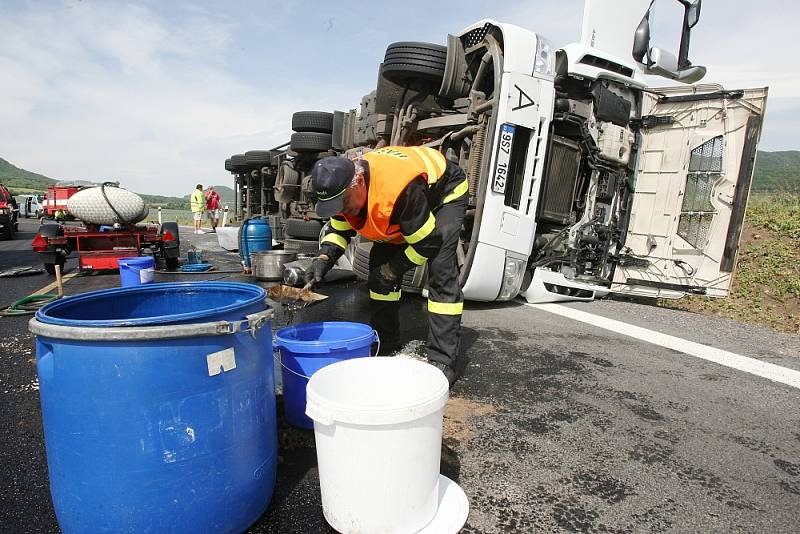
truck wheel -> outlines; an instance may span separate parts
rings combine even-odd
[[[304,254],[317,254],[319,250],[319,243],[317,237],[313,240],[307,240],[286,238],[284,241],[284,250]]]
[[[333,113],[314,111],[300,111],[293,114],[292,119],[292,129],[296,132],[306,132],[331,133],[333,128]]]
[[[13,240],[14,238],[15,228],[15,224],[13,221],[9,221],[9,222],[5,227],[3,231],[3,237],[8,240]]]
[[[287,219],[285,225],[285,230],[286,236],[291,238],[312,239],[318,239],[323,225],[322,221],[314,220],[308,220],[298,219]]]
[[[244,154],[236,154],[230,157],[232,171],[236,173],[240,173],[244,172],[249,168]]]
[[[175,257],[177,258],[166,257],[165,260],[166,269],[169,271],[174,271],[178,269],[180,265],[180,263],[179,258]]]
[[[291,149],[297,152],[322,152],[331,149],[332,137],[330,133],[299,132],[292,134],[290,143]]]
[[[299,196],[300,187],[300,176],[290,163],[284,162],[280,167],[275,189],[275,198],[280,203],[286,203],[290,202]]]
[[[398,42],[388,45],[386,52],[382,70],[382,75],[388,80],[401,85],[413,84],[413,82],[420,82],[424,85],[437,90],[441,84],[445,69],[447,56],[447,48],[436,44],[419,42]]]
[[[47,273],[51,275],[55,275],[56,271],[55,266],[59,264],[62,274],[63,274],[65,262],[65,257],[57,253],[55,263],[45,263],[44,267]]]
[[[277,158],[278,152],[276,151],[253,150],[245,153],[245,159],[248,165],[255,167],[270,166],[277,166]]]

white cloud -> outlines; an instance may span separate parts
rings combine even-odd
[[[289,138],[291,112],[302,109],[351,109],[373,87],[386,44],[401,40],[444,42],[446,35],[486,16],[541,32],[558,46],[579,39],[582,14],[581,0],[545,0],[496,3],[490,8],[479,0],[438,3],[412,0],[396,11],[353,3],[298,2],[229,4],[149,1],[132,5],[102,0],[4,3],[0,8],[0,155],[17,165],[58,178],[119,179],[130,189],[150,193],[184,195],[196,183],[231,183],[221,164],[233,153],[276,146]],[[800,11],[794,4],[763,0],[755,11],[746,0],[719,2],[705,0],[702,19],[692,40],[692,60],[710,67],[706,81],[718,81],[730,88],[769,85],[771,90],[762,149],[794,148],[800,126],[800,73],[796,67],[793,23]]]
[[[294,95],[270,93],[243,83],[225,65],[235,23],[194,13],[171,25],[152,11],[140,6],[92,5],[84,2],[3,14],[0,21],[0,68],[10,83],[0,84],[1,155],[18,165],[59,178],[118,179],[131,189],[148,193],[183,194],[196,182],[229,182],[221,163],[233,152],[277,145],[288,135],[291,110],[298,108]]]

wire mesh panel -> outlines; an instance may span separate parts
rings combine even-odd
[[[678,235],[685,240],[695,248],[700,249],[704,248],[707,242],[710,229],[717,212],[711,201],[713,186],[721,176],[723,152],[723,136],[717,136],[700,145],[692,150],[688,171],[684,195],[678,227]]]

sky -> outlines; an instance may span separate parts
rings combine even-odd
[[[300,110],[350,110],[376,85],[377,70],[388,44],[398,41],[424,41],[445,44],[446,36],[484,18],[513,23],[548,37],[557,47],[580,39],[583,0],[425,1],[409,0],[401,3],[296,1],[213,1],[0,0],[0,156],[17,166],[58,179],[119,180],[123,186],[141,193],[184,196],[198,183],[232,185],[232,176],[224,171],[224,160],[232,154],[258,149],[268,149],[288,141],[292,112]],[[771,87],[760,148],[764,150],[800,150],[800,68],[794,36],[800,15],[800,3],[771,0],[704,0],[700,22],[693,33],[690,60],[709,69],[703,82],[721,82],[726,88]]]

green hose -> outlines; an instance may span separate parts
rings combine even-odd
[[[0,310],[0,316],[17,316],[33,314],[40,308],[46,304],[59,298],[57,293],[45,293],[43,294],[33,294],[18,300],[6,308]]]

